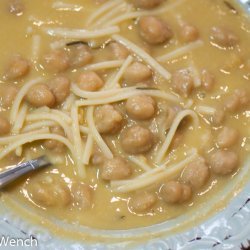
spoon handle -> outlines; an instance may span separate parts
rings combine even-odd
[[[0,188],[1,188],[20,177],[29,172],[51,165],[51,164],[47,158],[46,156],[43,156],[38,158],[22,163],[17,165],[12,168],[9,169],[0,173]]]

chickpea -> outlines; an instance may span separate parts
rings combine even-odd
[[[182,194],[183,190],[182,191],[182,186],[179,182],[173,181],[171,181],[167,183],[162,185],[160,189],[160,194],[163,200],[167,203],[178,203],[181,199],[182,198]]]
[[[235,95],[239,97],[240,103],[240,105],[244,107],[244,106],[249,105],[250,102],[249,93],[246,89],[236,89],[234,92]]]
[[[44,58],[45,66],[49,71],[57,73],[66,71],[70,66],[70,59],[66,51],[62,49],[56,49],[58,50],[54,50],[45,55]]]
[[[164,22],[160,19],[158,17],[150,16],[145,16],[140,18],[138,25],[139,25],[139,33],[143,40],[144,40],[150,44],[155,45],[161,44],[168,41],[173,37],[173,33],[171,29],[169,28],[168,24]]]
[[[225,112],[221,107],[221,109],[219,108],[217,109],[216,110],[212,117],[212,123],[217,126],[219,125],[224,121],[225,117]]]
[[[182,188],[183,190],[182,195],[181,202],[185,202],[190,200],[192,196],[192,190],[190,186],[183,184],[182,183]]]
[[[59,76],[53,79],[53,80],[49,82],[49,87],[55,98],[56,104],[60,104],[64,102],[69,95],[70,93],[70,81],[67,77],[63,76]]]
[[[52,150],[57,153],[61,153],[65,151],[65,147],[63,143],[56,140],[49,139],[45,141],[43,145],[44,145],[44,147],[50,150]],[[64,130],[59,126],[53,126],[55,127],[51,127],[50,130],[51,133],[63,136],[65,136]]]
[[[10,13],[15,15],[17,16],[21,16],[23,13],[25,8],[23,3],[22,0],[8,0],[8,8]]]
[[[174,73],[172,77],[172,85],[174,90],[181,95],[185,97],[188,97],[191,93],[194,87],[194,82],[189,70],[185,69],[182,69],[175,72]]]
[[[212,171],[216,174],[221,175],[226,175],[231,173],[237,168],[239,161],[237,154],[235,152],[222,150],[218,150],[211,156],[210,163]]]
[[[213,86],[214,88],[215,80],[214,75],[213,75],[207,70],[205,69],[201,71],[201,84],[204,89],[208,91],[212,90]]]
[[[50,191],[47,187],[46,189],[46,185],[42,185],[41,183],[36,183],[33,187],[34,191],[32,193],[32,198],[40,205],[48,207],[55,206],[56,204],[56,200],[54,198],[51,194],[51,189]]]
[[[224,27],[214,26],[216,27],[212,27],[210,36],[212,41],[216,43],[218,45],[224,47],[230,47],[236,45],[239,41],[238,37],[230,30]]]
[[[156,103],[155,101],[152,97],[144,95],[138,95],[129,98],[126,103],[126,111],[130,117],[135,119],[142,120],[146,120],[150,119],[155,115],[156,111]]]
[[[62,181],[58,179],[56,179],[52,177],[53,178],[49,178],[50,182],[45,179],[38,182],[37,182],[31,186],[31,191],[32,199],[40,205],[42,206],[49,207],[53,207],[57,206],[64,207],[68,205],[71,201],[71,196],[70,191],[66,184]]]
[[[103,87],[104,86],[104,82],[98,74],[92,71],[87,71],[89,72],[84,72],[80,74],[77,80],[77,83],[80,89],[87,91],[97,91]]]
[[[198,39],[199,37],[199,32],[197,28],[193,25],[185,23],[181,26],[181,30],[180,34],[183,41],[186,42],[192,42]]]
[[[87,209],[91,208],[92,204],[93,197],[93,191],[91,187],[90,186],[83,183],[73,183],[71,189],[72,194],[73,198],[74,205],[80,208],[81,209]]]
[[[127,48],[121,44],[116,42],[113,42],[108,45],[108,46],[111,50],[112,56],[115,58],[113,59],[121,60],[125,59],[129,56],[129,52]]]
[[[5,135],[9,133],[11,129],[11,126],[9,122],[6,118],[1,115],[0,116],[0,136]]]
[[[150,210],[155,205],[157,201],[157,197],[155,193],[149,192],[140,192],[132,197],[129,201],[128,205],[131,210],[138,213],[146,212]]]
[[[142,127],[138,125],[134,125],[123,132],[121,136],[121,145],[123,149],[126,153],[133,154],[147,153],[153,146],[154,140],[153,135],[149,129]]]
[[[17,80],[25,76],[29,73],[30,69],[30,65],[28,61],[26,59],[19,55],[16,55],[12,57],[5,72],[5,73],[4,77],[9,80]]]
[[[4,86],[3,87],[3,91],[1,97],[1,106],[6,109],[11,107],[14,100],[15,99],[18,92],[18,88],[16,86],[12,85],[6,85]]]
[[[190,187],[184,184],[182,184],[176,181],[169,181],[171,182],[164,183],[160,188],[160,195],[165,202],[168,203],[173,204],[186,202],[186,201],[190,200],[191,196],[192,196],[192,192]]]
[[[234,92],[226,102],[225,104],[225,108],[230,111],[233,112],[235,112],[245,107],[245,106],[249,105],[250,101],[249,95],[247,91],[248,90],[242,89],[236,89]]]
[[[104,158],[103,154],[99,151],[100,150],[95,148],[93,153],[91,157],[91,163],[94,165],[100,165],[102,164],[104,160]]]
[[[103,105],[105,106],[100,106],[95,112],[95,118],[96,126],[98,130],[101,134],[114,134],[118,132],[121,128],[123,120],[123,118],[119,111],[115,110],[113,106],[111,105]]]
[[[50,90],[48,86],[45,84],[38,84],[31,87],[26,95],[26,101],[28,101],[32,106],[36,107],[40,107],[44,106],[53,107],[55,104],[55,98],[53,94]]]
[[[150,9],[154,8],[158,6],[166,0],[133,0],[133,5],[134,3],[135,7],[145,9]]]
[[[88,46],[84,44],[78,44],[71,46],[69,50],[70,60],[70,66],[74,68],[82,67],[88,64],[93,60],[93,56]]]
[[[152,72],[149,67],[142,63],[138,62],[134,62],[128,67],[124,73],[123,77],[127,84],[133,84],[138,83],[149,80],[152,76]]]
[[[132,170],[131,166],[122,158],[120,157],[116,157],[112,159],[107,159],[105,160],[101,169],[101,178],[104,180],[116,180],[125,179],[131,176],[132,174]]]
[[[219,134],[217,138],[217,142],[220,148],[227,148],[232,146],[236,143],[239,138],[239,134],[238,130],[231,128],[227,127],[223,127],[223,128]]]
[[[198,189],[205,185],[209,178],[209,170],[204,160],[205,159],[199,159],[197,160],[192,162],[188,164],[181,174],[181,179],[184,183],[189,184],[192,188],[197,189]]]

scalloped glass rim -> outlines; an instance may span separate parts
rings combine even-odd
[[[249,224],[250,218],[250,182],[244,188],[229,204],[225,209],[213,216],[205,222],[200,225],[182,233],[170,236],[160,236],[160,234],[168,232],[174,225],[179,223],[184,220],[193,218],[198,214],[181,216],[173,220],[149,227],[129,230],[119,230],[115,231],[107,230],[96,230],[85,227],[77,227],[77,230],[80,230],[89,234],[97,235],[101,238],[121,238],[121,242],[117,243],[89,243],[77,242],[60,238],[52,235],[47,231],[42,228],[32,225],[28,222],[11,213],[7,207],[2,207],[0,211],[0,231],[1,235],[8,235],[14,237],[20,237],[25,238],[32,234],[39,240],[39,249],[94,249],[98,250],[107,249],[119,249],[122,247],[127,247],[135,249],[183,249],[187,250],[196,249],[234,249],[250,245],[250,228]],[[244,165],[241,172],[237,178],[242,178],[249,174],[247,170],[250,164],[250,158]],[[217,194],[218,198],[223,196],[227,193],[231,193],[235,186],[229,185],[225,190]],[[250,0],[238,0],[249,13],[250,11]],[[69,229],[75,231],[76,227],[68,225]],[[144,238],[144,241],[137,241],[138,238]],[[57,222],[61,226],[66,226],[63,223]],[[206,213],[206,208],[201,211]],[[151,239],[153,234],[155,239]],[[131,237],[134,239],[131,243]],[[29,249],[38,249],[30,247]]]

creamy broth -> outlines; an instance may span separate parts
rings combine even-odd
[[[242,165],[249,155],[250,146],[249,97],[250,89],[249,85],[250,69],[249,52],[249,20],[243,15],[239,6],[232,2],[237,11],[232,10],[222,1],[201,0],[193,1],[184,1],[163,13],[154,15],[154,11],[179,2],[169,0],[152,9],[147,10],[150,14],[166,22],[171,30],[168,40],[152,45],[138,30],[142,21],[134,18],[110,26],[119,26],[121,32],[114,32],[129,40],[144,50],[173,76],[168,81],[156,70],[132,51],[128,51],[132,60],[146,65],[146,69],[137,68],[135,74],[128,72],[123,74],[118,85],[123,88],[137,86],[138,96],[153,95],[150,100],[131,100],[132,104],[125,100],[113,102],[108,111],[97,105],[101,119],[94,111],[94,120],[108,150],[116,157],[123,157],[122,161],[108,162],[102,149],[93,137],[88,140],[86,133],[81,133],[82,145],[79,155],[84,155],[85,144],[90,143],[91,158],[87,164],[80,163],[80,171],[75,158],[65,147],[58,151],[58,143],[49,141],[50,147],[45,145],[45,140],[39,140],[22,146],[21,156],[16,156],[16,148],[1,160],[1,168],[46,154],[54,164],[50,167],[26,176],[6,189],[4,193],[22,204],[28,205],[38,214],[45,218],[53,217],[74,224],[78,224],[101,229],[128,229],[152,225],[172,219],[203,206],[229,182],[233,180],[241,170]],[[9,0],[2,0],[0,6],[0,31],[1,41],[0,74],[1,117],[11,120],[11,107],[4,107],[7,86],[16,86],[18,91],[30,81],[39,77],[44,77],[37,84],[43,83],[50,87],[50,82],[58,76],[68,77],[71,87],[76,83],[81,90],[102,91],[122,66],[125,59],[117,58],[111,47],[112,35],[108,35],[99,39],[81,39],[53,37],[45,32],[47,28],[60,27],[71,29],[94,29],[87,23],[92,14],[107,2],[99,3],[89,0],[67,0],[70,5],[58,7],[55,1],[20,1],[24,7],[22,14],[9,13]],[[59,46],[60,51],[70,54],[78,44],[69,44],[76,41],[81,41],[83,46],[88,46],[93,58],[80,67],[63,65],[61,58],[60,73],[47,70],[45,55],[55,50],[50,46]],[[174,121],[167,127],[169,112],[174,112],[174,118],[184,110],[189,110],[194,118],[189,118],[182,121],[168,150],[160,158],[159,154]],[[172,165],[176,168],[179,163],[190,157],[194,158],[172,174],[155,180],[138,187],[133,188],[134,183],[140,182],[139,176],[160,166],[167,161],[165,169],[159,172],[165,174]],[[29,70],[25,75],[12,79],[4,77],[10,61],[17,54],[28,60]],[[95,81],[86,87],[86,76],[80,76],[88,65],[114,60],[118,66],[107,69],[96,70]],[[51,109],[39,109],[46,114],[52,110],[60,110],[71,119],[72,109],[65,110],[65,102],[69,104],[69,96],[56,106],[52,90],[48,88],[53,100],[45,103]],[[21,105],[27,104],[27,117],[43,106],[37,103],[34,92],[24,98]],[[141,139],[142,144],[130,143],[128,129],[138,125],[146,130]],[[77,112],[81,126],[90,127],[88,116],[92,109],[81,106]],[[165,60],[162,56],[184,46],[194,44],[195,48],[188,47],[186,53]],[[54,124],[46,133],[61,135],[73,143],[76,130],[66,121],[70,129],[69,135],[53,131]],[[224,30],[219,30],[219,37],[211,35],[211,27],[222,27],[229,30],[230,37],[222,37]],[[186,78],[182,82],[191,82],[193,90],[187,91],[188,86],[179,86],[180,71],[182,68]],[[186,24],[194,25],[195,33],[191,38],[182,33]],[[156,96],[157,90],[171,95],[173,102]],[[108,112],[108,120],[112,116],[118,127],[106,123],[102,112]],[[27,119],[18,133],[24,133],[25,127],[37,121]],[[136,10],[132,1],[127,1],[128,13]],[[73,97],[83,103],[91,99],[90,95],[85,99],[71,93]],[[185,175],[185,170],[196,162],[198,167]],[[146,170],[131,161],[131,156],[146,166]],[[213,87],[204,85],[204,75],[208,78]],[[14,135],[13,131],[1,134],[1,139],[5,136]],[[148,70],[142,80],[133,80]],[[222,114],[224,118],[216,122],[215,117]],[[83,189],[74,192],[74,184]],[[139,105],[139,115],[133,105]],[[119,174],[112,172],[114,164]],[[226,40],[233,44],[221,45]],[[154,178],[158,174],[150,174],[150,179]],[[37,55],[33,45],[38,45]],[[145,111],[140,105],[145,101]],[[93,99],[100,102],[104,97]],[[195,127],[196,117],[200,123]],[[76,145],[73,154],[79,150]],[[81,196],[77,198],[78,192],[83,192]],[[115,20],[114,16],[106,21]],[[98,24],[95,29],[102,29]],[[120,87],[113,85],[114,90]],[[67,10],[73,6],[75,10]],[[97,16],[96,23],[101,18]],[[137,132],[131,131],[132,136]]]

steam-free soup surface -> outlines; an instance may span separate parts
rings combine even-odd
[[[46,154],[54,165],[24,177],[6,189],[5,194],[45,218],[54,218],[76,224],[105,229],[129,229],[156,224],[198,209],[203,206],[237,176],[250,151],[249,108],[250,78],[249,41],[249,22],[235,2],[215,0],[177,1],[155,1],[151,0],[111,1],[78,0],[54,1],[2,0],[0,4],[0,35],[1,39],[0,58],[0,142],[2,148],[0,154],[2,171],[5,167]]]

